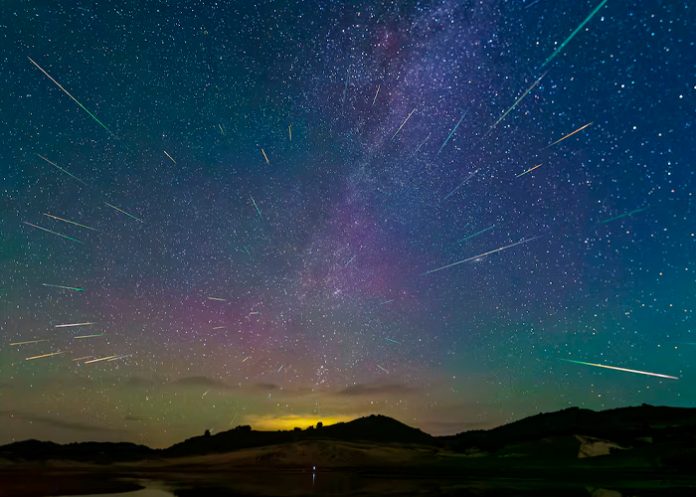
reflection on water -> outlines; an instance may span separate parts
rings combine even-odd
[[[352,473],[331,472],[323,473],[309,472],[281,472],[270,474],[266,472],[252,472],[241,474],[198,474],[187,479],[177,475],[162,475],[162,481],[136,479],[102,480],[103,486],[92,486],[81,490],[87,494],[76,491],[72,494],[62,491],[60,497],[78,494],[82,497],[235,497],[252,495],[259,497],[272,495],[282,497],[319,496],[344,496],[369,495],[391,497],[414,495],[422,497],[433,496],[496,497],[599,497],[684,497],[696,495],[694,484],[687,484],[682,488],[675,488],[674,482],[662,481],[637,481],[598,485],[588,485],[577,481],[549,480],[542,478],[437,479],[432,477],[426,478],[373,477]],[[140,490],[125,491],[124,484]],[[121,491],[113,494],[118,487]]]
[[[113,493],[86,494],[80,494],[80,497],[174,497],[175,494],[167,491],[155,488],[147,488],[128,492]],[[75,497],[73,496],[58,496],[61,497]]]
[[[591,497],[622,497],[622,494],[618,491],[601,488],[598,488],[591,491]]]

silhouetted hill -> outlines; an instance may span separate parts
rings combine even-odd
[[[265,431],[254,431],[248,426],[240,426],[234,429],[213,435],[206,435],[194,437],[174,445],[163,451],[164,455],[181,455],[223,452],[254,447],[311,440],[364,441],[379,443],[391,443],[437,445],[436,439],[420,430],[408,426],[391,418],[380,415],[373,415],[343,423],[339,423],[325,427],[311,428],[304,430],[282,431],[269,432]]]
[[[104,463],[141,459],[153,456],[157,452],[146,446],[123,442],[114,443],[106,442],[79,442],[62,445],[57,443],[32,440],[28,440],[9,444],[0,447],[0,458],[12,459],[33,460],[65,459],[79,461],[88,461]]]
[[[436,443],[436,439],[430,435],[416,428],[411,427],[389,417],[381,415],[373,415],[348,422],[331,425],[318,430],[314,434],[322,437],[349,441],[363,441],[418,444],[431,445]]]
[[[451,436],[435,437],[386,416],[375,415],[324,427],[320,426],[288,431],[255,431],[248,425],[212,435],[207,433],[159,450],[128,443],[104,443],[88,442],[63,445],[32,440],[0,446],[0,459],[31,461],[57,459],[102,463],[148,459],[163,464],[172,458],[230,453],[247,449],[275,446],[263,457],[278,461],[293,461],[289,454],[332,454],[332,443],[343,448],[332,457],[337,460],[351,459],[345,454],[357,454],[356,449],[346,447],[346,443],[360,443],[382,456],[361,456],[355,460],[394,460],[395,454],[438,453],[455,459],[458,464],[473,464],[485,460],[488,465],[510,464],[543,467],[566,464],[579,458],[589,458],[619,467],[667,467],[679,470],[696,470],[696,409],[645,406],[599,411],[571,408],[556,412],[540,414],[489,430],[470,431]],[[462,459],[456,452],[476,456]]]
[[[649,443],[657,443],[671,440],[694,441],[696,436],[696,409],[689,408],[656,407],[648,405],[607,410],[598,412],[575,407],[556,412],[540,414],[489,430],[469,431],[449,437],[440,437],[450,448],[459,449],[478,448],[484,450],[495,450],[507,445],[553,437],[581,435],[605,439],[621,444]]]

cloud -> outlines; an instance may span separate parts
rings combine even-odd
[[[124,384],[129,387],[147,387],[155,385],[159,383],[154,380],[138,376],[131,376],[125,380]]]
[[[73,421],[66,421],[59,418],[8,410],[0,411],[0,416],[7,416],[13,419],[34,423],[38,423],[55,428],[64,429],[81,432],[88,432],[93,433],[97,432],[108,433],[124,433],[124,430],[95,425]]]
[[[416,389],[403,384],[394,383],[390,384],[355,384],[337,392],[338,396],[373,396],[396,395],[406,395],[415,393]]]
[[[279,386],[271,383],[256,383],[252,388],[256,390],[267,391],[277,390]]]
[[[206,376],[191,376],[180,378],[171,382],[172,385],[210,389],[225,390],[235,390],[253,392],[267,392],[279,390],[281,389],[278,385],[271,383],[263,383],[263,382],[252,384],[245,386],[231,385],[220,380]]]
[[[205,376],[190,376],[180,378],[172,382],[172,384],[177,385],[191,387],[198,387],[212,389],[216,389],[227,390],[232,388],[224,382],[216,379]]]

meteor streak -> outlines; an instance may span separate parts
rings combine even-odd
[[[108,361],[115,358],[120,357],[117,355],[110,355],[112,356],[107,356],[84,361],[84,364],[88,364],[100,362],[104,361]]]
[[[515,176],[515,178],[518,178],[529,173],[530,173],[543,165],[543,163],[539,163],[531,168]]]
[[[601,368],[631,373],[662,378],[667,379],[679,380],[679,377],[672,376],[664,374],[631,369],[620,367],[601,364],[592,363],[580,361],[567,359],[559,359],[565,362],[582,365]]]
[[[79,292],[83,292],[85,288],[77,287],[73,287],[61,285],[53,284],[42,283],[42,286],[54,288],[64,289]]]
[[[488,227],[471,234],[459,240],[458,239],[458,243],[462,243],[465,241],[472,239],[481,235],[491,230],[496,226],[492,225]]]
[[[62,354],[66,353],[63,351],[57,351],[55,352],[28,357],[24,359],[28,361],[31,360],[45,358]]]
[[[270,166],[270,162],[268,157],[264,149],[262,147],[260,150],[262,155],[264,159],[268,166],[269,164]]]
[[[380,365],[379,364],[375,365],[381,370],[386,373],[389,374],[391,373],[386,369]]]
[[[430,138],[431,134],[429,133],[426,137],[418,146],[414,152],[414,155],[418,153],[422,147],[428,140]]]
[[[141,219],[135,216],[116,206],[107,202],[104,202],[107,206],[131,218],[141,223],[145,222]]]
[[[27,341],[15,342],[8,344],[11,346],[19,346],[23,345],[39,343],[49,341],[46,339],[42,339],[40,340],[33,340]]]
[[[478,173],[478,170],[475,170],[456,187],[452,190],[443,198],[442,197],[442,201],[446,200],[450,197],[463,186],[475,175]]]
[[[227,300],[223,298],[216,297],[210,296],[207,297],[208,300],[219,301],[226,302]]]
[[[63,238],[74,242],[82,244],[83,243],[82,241],[77,239],[60,233],[40,226],[24,221],[23,223],[29,226],[43,231]]]
[[[73,339],[83,339],[99,337],[104,336],[104,334],[90,334],[92,335],[88,335],[74,336]]]
[[[583,130],[593,124],[593,122],[590,122],[586,124],[577,129],[570,133],[557,140],[543,148],[542,150],[549,148],[554,145],[561,142],[570,137]]]
[[[443,266],[422,273],[422,275],[427,275],[462,264],[468,262],[480,259],[492,254],[500,252],[519,245],[524,244],[539,238],[539,236],[529,238],[520,240],[520,241],[504,246],[483,253],[478,255]]]
[[[164,154],[175,164],[176,164],[176,162],[174,158],[165,150],[163,150]]]
[[[292,141],[292,124],[288,125],[288,129],[289,141]]]
[[[542,68],[546,65],[556,57],[576,34],[582,29],[607,2],[607,0],[602,0],[586,18],[565,40],[544,62],[541,66]]]
[[[58,82],[37,63],[30,57],[27,57],[30,62],[36,67],[58,87],[62,91],[69,97],[82,109],[95,121],[108,132],[111,136],[115,137],[115,134],[89,110],[71,94]]]
[[[255,209],[258,215],[262,220],[263,218],[262,213],[257,204],[254,198],[250,194],[250,198]]]
[[[525,91],[514,103],[510,108],[506,110],[496,122],[490,127],[489,131],[493,129],[498,124],[513,110],[514,110],[521,101],[539,84],[542,79],[546,74],[545,72],[529,87]]]
[[[623,218],[632,216],[633,215],[644,211],[648,209],[648,207],[642,207],[644,208],[639,208],[616,216],[605,219],[606,220],[599,221],[599,224],[606,224]]]
[[[388,337],[384,337],[385,340],[396,344],[400,344],[402,343],[398,341]]]
[[[87,183],[73,174],[58,165],[45,157],[39,154],[36,155],[53,166],[65,174],[69,176],[87,187]]]
[[[55,325],[54,328],[61,328],[76,327],[87,326],[92,325],[97,323],[93,322],[83,322],[81,323],[75,323],[65,324]]]
[[[56,220],[60,221],[80,227],[94,231],[98,231],[96,229],[82,224],[77,222],[73,221],[57,216],[48,213],[44,213],[43,215]]]
[[[372,105],[373,107],[375,103],[378,95],[380,91],[381,85],[382,84],[378,84],[378,86],[375,94],[373,100]]]
[[[442,144],[437,153],[439,155],[452,137],[462,122],[466,115],[468,111],[465,111],[462,115],[460,119],[451,131],[445,140]]]
[[[393,140],[396,136],[401,130],[412,115],[416,110],[416,108],[414,108],[408,115],[405,120],[404,120],[400,126],[396,131],[392,137]]]
[[[107,362],[110,362],[123,359],[131,356],[133,354],[123,354],[125,355],[121,355],[113,357],[108,359]]]

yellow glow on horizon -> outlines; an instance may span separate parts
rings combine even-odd
[[[349,421],[357,416],[323,416],[312,414],[301,414],[299,415],[284,415],[280,416],[268,415],[249,415],[245,417],[245,423],[251,425],[252,429],[265,431],[286,430],[291,430],[298,427],[304,430],[310,426],[316,426],[317,422],[322,422],[324,426]]]

